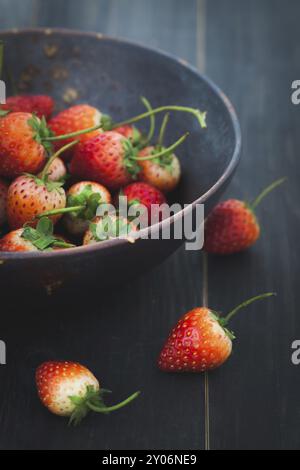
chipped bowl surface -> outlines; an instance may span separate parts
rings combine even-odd
[[[142,108],[139,97],[146,96],[154,106],[169,104],[185,105],[207,111],[208,128],[202,131],[193,117],[177,113],[172,116],[168,138],[170,143],[189,129],[190,137],[178,152],[183,166],[183,179],[179,190],[172,196],[173,200],[187,205],[186,213],[194,211],[197,204],[205,203],[206,214],[218,200],[232,177],[240,158],[241,140],[240,128],[234,109],[226,97],[212,82],[182,60],[161,52],[122,40],[110,38],[97,33],[86,33],[67,30],[38,29],[4,31],[0,32],[0,37],[5,43],[6,58],[5,68],[13,78],[21,93],[43,93],[52,95],[57,103],[57,111],[73,104],[86,102],[97,107],[118,121],[141,112]],[[105,287],[141,274],[148,269],[163,261],[179,247],[183,240],[156,240],[150,239],[129,243],[125,240],[112,240],[98,244],[61,251],[41,253],[0,253],[0,283],[20,284],[26,288],[46,287],[49,292],[58,287],[94,282],[99,286]],[[162,225],[173,226],[174,216],[155,226],[155,231],[161,231]],[[176,219],[183,217],[183,210],[176,215]],[[145,129],[148,123],[143,121],[141,127]],[[7,77],[8,93],[11,86]]]

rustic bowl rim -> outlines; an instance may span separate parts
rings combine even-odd
[[[66,35],[81,37],[91,37],[95,39],[112,43],[121,43],[127,46],[139,49],[142,51],[154,53],[167,60],[179,63],[181,67],[185,68],[191,72],[208,85],[220,99],[223,103],[228,112],[233,127],[235,139],[235,144],[231,160],[221,176],[206,192],[186,207],[174,215],[151,227],[143,230],[146,231],[159,231],[167,225],[172,225],[175,221],[191,211],[199,204],[204,204],[207,199],[214,195],[233,174],[240,160],[241,154],[242,140],[240,124],[234,107],[229,99],[223,91],[209,78],[204,74],[199,72],[197,68],[184,60],[172,54],[157,48],[145,46],[140,43],[119,37],[115,37],[97,32],[87,31],[65,28],[38,27],[36,28],[15,28],[0,30],[0,37],[27,34],[39,33],[50,37],[55,34]],[[128,245],[128,240],[119,238],[117,239],[112,239],[96,244],[81,246],[59,251],[45,252],[20,252],[16,253],[4,252],[0,253],[0,260],[40,258],[58,258],[109,249],[117,246]]]

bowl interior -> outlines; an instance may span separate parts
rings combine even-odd
[[[190,130],[190,137],[177,152],[182,162],[184,177],[177,194],[172,195],[172,199],[185,204],[193,202],[210,189],[222,176],[230,164],[237,147],[238,127],[234,114],[218,89],[191,68],[186,66],[180,61],[161,53],[119,40],[104,38],[100,35],[84,34],[72,32],[43,30],[9,33],[0,33],[0,39],[4,39],[6,49],[5,60],[6,80],[9,93],[14,83],[22,93],[49,93],[57,100],[57,110],[76,103],[87,102],[109,114],[117,121],[142,112],[144,109],[139,100],[140,95],[147,97],[153,106],[172,104],[189,106],[207,111],[208,129],[200,130],[197,121],[191,116],[179,113],[173,114],[169,126],[166,142],[170,144],[183,133]],[[140,126],[143,130],[147,128],[147,121],[143,121]],[[157,120],[158,126],[161,121],[160,116]]]

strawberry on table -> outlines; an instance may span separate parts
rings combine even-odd
[[[161,191],[147,183],[141,182],[136,182],[129,185],[122,189],[120,196],[124,196],[127,197],[128,204],[129,206],[135,204],[137,207],[137,211],[139,206],[143,206],[140,210],[144,209],[146,211],[145,215],[141,214],[142,218],[145,216],[145,225],[151,224],[151,220],[160,221],[162,217],[162,213],[160,207],[163,204],[168,203],[164,195]]]
[[[252,298],[244,302],[233,310],[224,318],[219,317],[216,312],[206,307],[195,308],[183,316],[172,331],[167,341],[160,354],[158,362],[159,367],[162,371],[171,372],[203,372],[217,368],[227,361],[232,352],[232,340],[236,338],[233,333],[226,328],[232,318],[240,310],[256,301],[275,295],[272,293],[267,293]]]
[[[7,202],[8,184],[0,178],[0,227],[7,222],[7,212],[6,210]]]
[[[110,407],[106,406],[103,400],[103,396],[106,391],[100,387],[99,383],[95,376],[85,367],[79,363],[64,361],[66,362],[50,362],[43,363],[36,371],[36,382],[39,398],[45,407],[54,414],[70,418],[70,424],[78,425],[87,415],[90,411],[106,414],[119,409],[125,406],[135,399],[139,395],[139,391],[135,393],[121,403]]]
[[[0,240],[0,252],[24,252],[57,250],[71,248],[75,246],[66,241],[63,237],[54,235],[53,230],[53,223],[48,218],[43,218],[38,223],[36,228],[28,227],[22,228],[9,233]]]
[[[50,119],[53,112],[54,107],[54,103],[53,99],[49,96],[45,95],[20,95],[16,96],[8,97],[5,104],[0,106],[0,117],[1,115],[1,111],[16,112],[23,112],[33,114],[40,118],[45,117],[46,120]]]
[[[260,235],[260,227],[257,219],[255,215],[255,210],[264,197],[285,181],[285,177],[275,182],[264,190],[256,199],[252,204],[239,200],[233,199],[222,202],[215,207],[208,217],[205,224],[205,243],[204,248],[208,253],[226,255],[237,253],[245,250],[251,247],[258,239]]]
[[[66,195],[61,182],[48,181],[48,172],[54,160],[65,150],[78,143],[75,141],[60,150],[49,159],[42,172],[38,177],[33,175],[27,174],[18,177],[9,187],[7,199],[7,211],[8,221],[11,229],[16,229],[21,228],[24,224],[29,223],[33,226],[37,223],[36,217],[40,214],[50,210],[61,209],[66,206]],[[58,214],[51,217],[52,222],[55,223],[62,217]]]

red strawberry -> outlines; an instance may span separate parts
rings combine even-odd
[[[77,424],[91,411],[105,414],[120,409],[135,399],[140,394],[138,392],[132,395],[124,401],[114,406],[108,407],[104,404],[103,397],[105,390],[100,388],[99,382],[93,374],[85,367],[77,363],[67,362],[46,362],[39,367],[36,372],[36,383],[39,397],[44,406],[56,415],[70,417],[70,423]]]
[[[9,224],[12,229],[16,229],[21,228],[24,224],[29,223],[33,226],[37,224],[37,216],[47,211],[61,209],[66,206],[66,195],[61,183],[49,181],[48,178],[49,169],[54,161],[61,153],[77,143],[76,141],[59,150],[49,159],[41,174],[37,177],[29,174],[18,177],[9,187],[7,201],[7,213]],[[61,217],[61,213],[51,216],[52,223],[56,223]]]
[[[97,126],[101,124],[102,113],[99,110],[86,104],[76,105],[61,112],[50,120],[49,127],[51,129],[55,136],[61,136]],[[79,136],[78,140],[84,142],[89,139],[96,136],[103,131],[99,128],[95,130]],[[71,139],[60,140],[54,143],[56,150],[64,146],[68,143],[72,141],[72,137]],[[65,155],[65,159],[72,156],[72,152],[70,151]]]
[[[254,212],[261,200],[272,190],[283,183],[286,179],[280,179],[264,190],[252,204],[233,199],[223,202],[216,206],[206,220],[205,229],[205,243],[204,247],[207,252],[215,254],[226,255],[240,252],[245,250],[252,246],[258,239],[260,235],[260,228]]]
[[[50,219],[44,218],[39,221],[36,229],[29,227],[19,229],[9,233],[0,240],[0,252],[7,252],[44,251],[65,249],[76,246],[67,242],[63,237],[53,235],[53,225]]]
[[[68,200],[67,208],[70,209],[77,206],[79,209],[75,211],[75,210],[65,215],[63,221],[68,232],[74,236],[83,236],[89,227],[89,224],[96,214],[99,204],[110,204],[112,199],[108,190],[103,186],[95,182],[83,181],[72,186],[67,193],[67,202]]]
[[[136,182],[129,185],[125,187],[122,191],[121,195],[126,196],[128,201],[128,205],[136,204],[139,208],[139,206],[143,206],[147,213],[145,216],[145,225],[151,224],[151,219],[156,221],[161,220],[162,216],[161,209],[158,207],[163,204],[167,203],[166,199],[162,192],[156,188],[152,186],[147,183],[140,182]]]
[[[30,123],[32,119],[32,115],[28,113],[11,113],[0,119],[0,175],[11,179],[24,173],[28,173],[37,174],[46,162],[46,151],[44,147],[39,141],[35,139],[35,131]],[[35,121],[39,122],[38,117]]]
[[[130,141],[114,131],[109,131],[80,144],[76,149],[74,157],[71,162],[70,170],[73,175],[81,178],[94,180],[113,190],[119,189],[136,179],[141,169],[139,163],[146,158],[137,156],[138,150],[133,147]],[[174,144],[169,148],[157,153],[148,158],[159,158],[166,154],[185,140],[188,134],[185,134]]]
[[[248,300],[236,308],[224,318],[220,318],[215,312],[206,307],[196,308],[192,310],[183,316],[172,331],[166,343],[161,352],[158,363],[160,369],[167,372],[202,372],[214,369],[220,367],[230,356],[232,352],[232,340],[236,338],[226,327],[233,316],[241,309],[256,301],[275,295],[272,293],[267,293]]]
[[[114,129],[115,132],[117,132],[122,135],[126,138],[131,141],[131,142],[134,146],[138,144],[139,143],[141,138],[141,134],[139,130],[134,126],[130,125],[124,125],[126,126],[119,127]]]
[[[118,189],[132,181],[139,171],[139,166],[135,160],[135,152],[130,141],[116,132],[105,132],[97,136],[84,142],[77,146],[74,157],[71,162],[70,170],[71,174],[82,179],[89,179],[98,182],[111,189]]]
[[[0,227],[5,223],[7,219],[6,208],[7,202],[8,184],[1,179],[0,180]]]
[[[40,118],[45,117],[46,120],[50,119],[54,108],[54,102],[52,98],[46,95],[19,95],[7,98],[6,104],[0,106],[0,110],[6,110],[12,112],[23,112],[32,114],[36,114]]]

